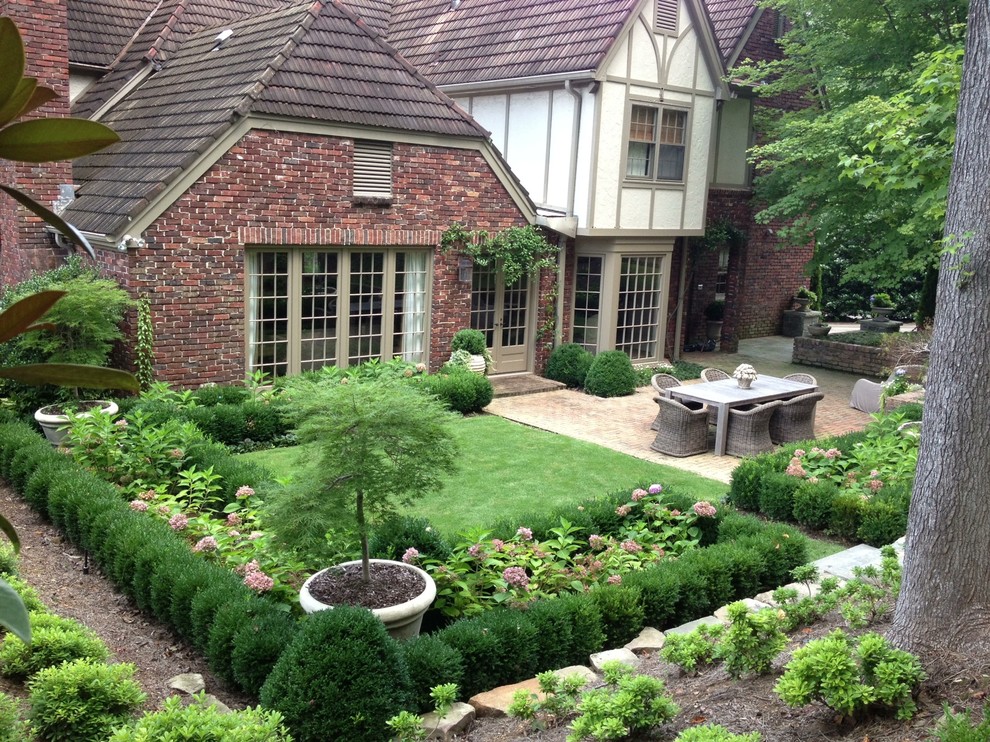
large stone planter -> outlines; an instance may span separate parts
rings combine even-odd
[[[67,433],[66,429],[73,416],[85,416],[92,413],[85,410],[71,415],[62,411],[63,404],[45,406],[35,412],[34,417],[43,431],[46,437],[53,446],[61,445]],[[83,409],[88,405],[91,410],[98,407],[103,414],[116,414],[120,408],[114,402],[106,400],[88,400],[78,403],[75,407]]]
[[[436,586],[434,580],[422,569],[405,563],[390,560],[370,559],[371,564],[378,563],[396,565],[418,574],[424,580],[425,588],[421,594],[403,603],[378,609],[373,609],[372,613],[382,621],[390,635],[397,640],[404,640],[418,636],[424,615],[436,597]],[[300,606],[308,613],[331,609],[333,606],[322,602],[313,596],[309,589],[311,582],[328,570],[324,569],[308,578],[300,590]],[[342,567],[360,564],[360,559],[338,565]]]

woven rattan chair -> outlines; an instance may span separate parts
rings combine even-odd
[[[805,383],[817,386],[817,381],[815,377],[809,374],[803,373],[793,373],[795,374],[790,374],[783,377],[784,379],[802,383]]]
[[[678,457],[683,457],[708,452],[708,434],[707,413],[705,409],[692,410],[676,400],[661,397],[657,399],[660,407],[660,422],[657,434],[650,448],[661,453]]]
[[[775,443],[811,440],[815,438],[814,425],[816,405],[825,395],[821,392],[806,394],[784,401],[771,417],[770,422],[770,438]]]
[[[769,432],[770,419],[774,413],[783,404],[778,399],[744,410],[733,408],[729,410],[726,450],[727,454],[739,457],[753,455],[773,449],[774,445]]]
[[[659,373],[652,376],[651,380],[651,384],[657,395],[654,399],[659,405],[659,399],[668,396],[668,390],[681,384],[680,380],[671,375],[663,373]],[[660,410],[657,415],[651,426],[651,430],[658,430],[660,422]]]
[[[711,382],[731,378],[731,375],[720,369],[711,367],[702,370],[700,376],[703,382]]]
[[[703,382],[712,382],[732,378],[731,375],[717,368],[710,367],[702,370],[700,377]],[[717,425],[717,420],[718,412],[716,406],[711,406],[708,410],[708,423],[713,426]]]
[[[904,376],[908,382],[916,384],[923,385],[926,367],[919,365],[905,365],[897,366],[885,382],[881,383],[865,379],[858,380],[853,387],[850,403],[850,407],[869,413],[874,413],[880,411],[880,401],[885,385],[890,383],[899,375]],[[897,373],[903,370],[903,374]]]

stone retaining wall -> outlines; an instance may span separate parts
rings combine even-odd
[[[791,362],[799,364],[853,373],[869,378],[884,379],[888,376],[893,365],[887,352],[882,348],[804,337],[795,337]]]

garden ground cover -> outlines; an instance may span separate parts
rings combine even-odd
[[[618,490],[631,490],[635,487],[655,482],[702,500],[720,501],[728,487],[721,482],[619,453],[597,445],[531,428],[492,415],[482,415],[455,420],[451,427],[460,449],[459,468],[440,493],[424,497],[402,512],[428,518],[436,528],[448,536],[516,514],[523,516],[536,510],[545,511]],[[295,476],[314,459],[304,447],[273,449],[243,454],[244,458],[267,467],[279,477]]]

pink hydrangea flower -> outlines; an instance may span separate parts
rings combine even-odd
[[[218,544],[215,538],[211,536],[207,536],[200,539],[193,547],[193,552],[210,552],[218,550]]]
[[[621,542],[620,546],[623,550],[629,553],[637,553],[642,551],[642,546],[638,543],[631,540]]]
[[[836,448],[829,448],[824,454],[826,458],[831,459],[835,459],[841,455],[841,451]]]
[[[263,572],[259,570],[247,573],[243,581],[245,585],[259,593],[271,590],[274,585],[274,580]]]
[[[161,516],[169,515],[171,511],[168,505],[162,505],[158,506],[157,511]]]
[[[715,517],[717,511],[715,507],[706,501],[698,501],[692,507],[693,511],[700,517]]]
[[[505,581],[511,586],[519,588],[526,588],[529,583],[529,578],[525,570],[520,567],[508,567],[503,571],[502,576]]]
[[[233,512],[228,515],[226,520],[228,525],[232,526],[236,526],[241,524],[242,520],[239,514]]]
[[[608,576],[607,580],[608,584],[616,585],[621,584],[622,580],[621,575],[616,574]]]
[[[425,363],[420,362],[416,364],[416,372],[421,373],[423,373],[427,371],[427,367]]]
[[[796,449],[794,453],[794,456],[799,458],[805,456],[807,452],[803,449]]]
[[[622,505],[617,507],[615,511],[618,516],[624,517],[628,515],[631,511],[631,507],[628,505]]]
[[[237,571],[245,575],[250,573],[255,572],[260,570],[260,566],[256,559],[251,561],[237,568],[236,572]]]
[[[880,490],[884,485],[882,481],[878,479],[871,479],[869,482],[869,487],[872,492],[876,492]]]
[[[180,513],[172,516],[168,522],[171,528],[176,531],[180,531],[184,529],[188,526],[188,518],[184,515]]]
[[[468,550],[469,555],[475,558],[479,558],[483,553],[482,546],[476,543],[469,547]]]
[[[148,504],[142,500],[136,499],[130,502],[130,508],[135,511],[143,512],[148,510]]]
[[[800,459],[796,456],[791,459],[785,473],[790,476],[801,477],[805,476],[806,472],[801,464]]]
[[[114,425],[119,428],[124,428],[128,427],[128,423],[126,419],[122,418],[116,421],[115,421]]]
[[[517,530],[516,535],[523,539],[525,541],[531,541],[533,538],[533,534],[532,530],[526,527],[519,527]]]
[[[663,489],[662,485],[658,483],[653,483],[648,488],[648,492],[651,494],[657,494],[662,493]]]
[[[648,492],[640,488],[636,488],[632,493],[631,498],[634,501],[639,501],[643,499],[648,496]]]
[[[238,537],[241,535],[240,531],[239,531],[235,529],[231,529],[227,532],[229,537],[234,538]]]
[[[873,469],[875,470],[871,470],[870,475],[871,478],[875,478],[879,477],[880,473],[879,470]]]
[[[238,498],[246,498],[251,496],[255,494],[255,492],[250,486],[246,486],[246,485],[241,487],[236,491],[235,496]]]
[[[681,511],[678,509],[674,509],[670,510],[670,515],[673,516],[677,516],[681,515]]]
[[[176,448],[171,450],[170,454],[171,458],[180,459],[184,457],[184,452],[180,448]]]
[[[149,501],[154,499],[157,494],[154,489],[150,489],[143,492],[139,493],[138,497],[143,500]]]
[[[260,531],[252,531],[248,536],[248,540],[256,540],[264,536],[264,532]]]
[[[497,539],[492,539],[491,543],[493,548],[497,552],[502,552],[504,548],[504,541]]]
[[[600,535],[594,534],[589,536],[589,544],[592,549],[600,549],[604,547],[604,539]]]
[[[404,563],[410,564],[414,563],[419,557],[419,553],[417,549],[413,547],[409,547],[404,553],[401,558]]]

